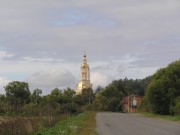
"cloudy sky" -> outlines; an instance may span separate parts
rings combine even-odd
[[[135,79],[138,78],[143,78],[154,73],[158,69],[164,67],[168,64],[180,58],[180,0],[0,0],[0,93],[5,93],[3,88],[8,82],[16,80],[28,82],[31,90],[38,88],[42,88],[44,94],[49,93],[54,87],[64,88],[68,87],[75,88],[75,84],[79,82],[79,74],[84,50],[86,50],[88,62],[91,69],[91,78],[94,88],[98,85],[105,86],[113,80],[127,77]]]

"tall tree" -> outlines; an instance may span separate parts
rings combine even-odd
[[[174,109],[175,105],[177,107],[176,102],[179,95],[180,97],[180,60],[179,60],[170,64],[165,68],[163,68],[159,70],[153,75],[151,83],[149,84],[145,94],[144,101],[145,103],[146,101],[146,106],[148,106],[149,110],[155,113],[162,114],[172,114],[172,116],[175,112]]]
[[[6,96],[8,100],[13,107],[14,110],[17,111],[18,111],[23,104],[29,103],[30,99],[30,94],[31,94],[29,90],[29,86],[28,83],[24,82],[14,81],[12,82],[11,82],[4,87],[6,92]]]

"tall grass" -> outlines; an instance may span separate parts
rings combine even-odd
[[[1,117],[0,122],[0,135],[31,135],[33,132],[38,130],[43,127],[50,127],[54,125],[60,120],[67,116],[60,116],[56,116],[52,117],[48,116],[38,117],[21,117],[23,116],[15,117],[4,117],[6,118]]]

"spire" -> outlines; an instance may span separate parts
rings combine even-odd
[[[84,51],[84,57],[86,57],[86,51]]]
[[[86,56],[86,52],[84,50],[84,56],[83,63],[86,64],[87,63]]]

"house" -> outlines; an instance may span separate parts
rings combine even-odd
[[[121,102],[123,107],[123,111],[126,112],[137,112],[137,108],[139,104],[140,105],[142,98],[143,97],[136,95],[132,94],[130,95],[129,95],[123,98],[122,102]]]

